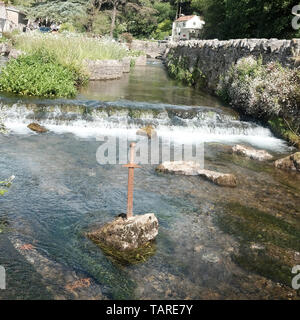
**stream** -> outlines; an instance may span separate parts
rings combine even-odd
[[[23,98],[1,94],[0,107],[9,133],[0,135],[1,152],[0,161],[1,180],[13,175],[17,176],[8,193],[0,199],[0,264],[6,268],[7,290],[0,290],[0,299],[299,299],[299,292],[291,287],[292,267],[300,263],[300,178],[297,174],[276,169],[272,162],[259,162],[228,153],[229,146],[239,143],[267,150],[277,159],[294,151],[286,142],[273,136],[269,129],[252,122],[241,121],[237,113],[213,96],[178,83],[168,77],[160,61],[149,61],[146,67],[137,67],[118,81],[92,82],[80,91],[76,100]],[[175,150],[182,144],[204,143],[205,168],[236,175],[239,185],[235,188],[223,188],[196,176],[184,176],[156,173],[156,165],[146,164],[135,171],[134,214],[154,212],[159,220],[159,234],[155,243],[155,253],[142,263],[130,265],[119,264],[104,253],[84,235],[94,225],[101,225],[126,210],[127,188],[127,169],[113,164],[100,165],[95,158],[100,144],[98,136],[135,138],[136,129],[149,124],[154,125],[159,138],[172,137]],[[38,134],[28,129],[27,125],[34,121],[48,128],[50,132]]]

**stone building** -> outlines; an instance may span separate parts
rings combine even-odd
[[[10,6],[6,6],[4,2],[0,1],[0,32],[8,32],[12,31],[16,29],[22,31],[27,24],[27,20],[25,14],[18,9],[14,7]]]
[[[200,39],[201,35],[201,30],[202,30],[205,23],[205,21],[201,19],[201,17],[194,15],[189,16],[185,16],[183,15],[173,22],[172,35],[172,40],[174,41],[187,40],[196,39]]]

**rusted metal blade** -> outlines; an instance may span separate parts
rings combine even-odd
[[[136,168],[140,168],[140,166],[135,164],[134,161],[135,146],[136,144],[135,143],[131,143],[130,146],[130,160],[128,164],[122,166],[128,168],[128,182],[127,209],[127,218],[129,218],[133,216],[133,199],[134,179],[134,169]]]

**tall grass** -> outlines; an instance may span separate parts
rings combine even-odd
[[[40,49],[43,49],[56,56],[58,60],[62,65],[71,66],[75,68],[82,69],[84,60],[86,59],[93,60],[118,59],[122,59],[130,54],[127,48],[121,44],[108,39],[89,38],[83,35],[69,34],[47,34],[32,33],[28,34],[23,34],[15,37],[15,47],[27,53],[33,53]]]

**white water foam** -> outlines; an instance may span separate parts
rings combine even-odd
[[[266,149],[278,152],[283,152],[287,150],[287,145],[283,140],[275,138],[271,133],[269,129],[259,126],[249,127],[239,131],[239,128],[224,128],[217,127],[213,128],[208,126],[203,125],[202,127],[158,126],[156,129],[158,136],[173,141],[177,143],[188,144],[200,142],[215,142],[232,145],[238,143],[246,143],[258,148]],[[79,120],[60,123],[55,123],[55,121],[48,120],[39,122],[53,133],[60,134],[64,134],[69,133],[73,134],[79,138],[88,139],[93,139],[102,136],[127,136],[128,138],[135,139],[136,132],[139,126],[135,125],[127,125],[114,124],[103,121],[89,122],[83,120]],[[21,135],[36,134],[26,127],[31,121],[27,119],[7,120],[4,124],[12,133]]]
[[[24,105],[14,105],[12,106],[2,106],[2,111],[5,116],[4,125],[14,134],[24,135],[31,134],[37,134],[26,127],[30,122],[37,122],[56,134],[63,134],[70,133],[80,138],[87,139],[94,139],[100,136],[126,136],[131,139],[135,139],[136,131],[147,123],[155,123],[155,129],[159,137],[173,141],[177,143],[187,144],[201,142],[215,142],[232,145],[238,143],[244,143],[252,145],[256,147],[278,152],[286,152],[287,146],[283,140],[275,138],[269,129],[263,127],[251,122],[244,122],[236,120],[232,116],[216,112],[205,113],[200,111],[197,116],[191,119],[184,119],[175,115],[173,118],[169,118],[166,112],[163,117],[154,118],[150,113],[140,114],[140,118],[131,118],[126,110],[109,115],[104,109],[92,109],[92,112],[88,115],[89,119],[87,121],[76,109],[72,111],[63,111],[57,106],[50,106],[41,116],[31,108]]]

